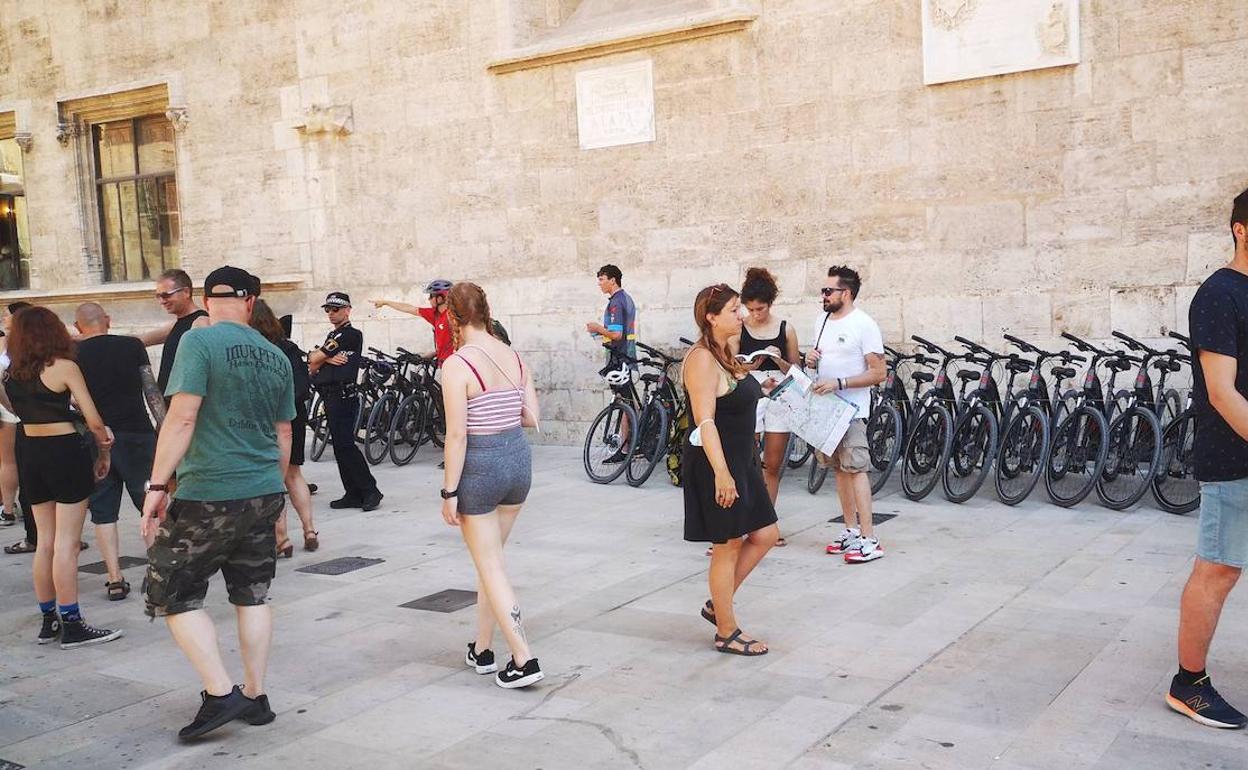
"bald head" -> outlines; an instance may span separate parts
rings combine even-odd
[[[75,312],[75,325],[83,335],[108,333],[110,320],[102,306],[94,302],[88,302],[80,305]]]

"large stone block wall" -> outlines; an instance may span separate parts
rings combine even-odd
[[[430,347],[425,322],[363,307],[371,294],[415,302],[431,277],[480,281],[543,385],[548,441],[575,440],[604,397],[594,375],[599,357],[582,326],[602,308],[593,273],[602,262],[618,263],[641,312],[641,338],[669,346],[692,331],[691,296],[707,282],[738,282],[748,264],[768,265],[782,278],[781,312],[794,318],[807,339],[822,276],[830,263],[853,263],[867,278],[861,302],[896,342],[915,332],[946,341],[956,333],[995,341],[1004,330],[1048,341],[1064,330],[1101,339],[1115,328],[1152,339],[1186,326],[1186,307],[1199,280],[1229,256],[1228,202],[1248,184],[1248,97],[1240,72],[1248,54],[1248,19],[1239,0],[1084,0],[1081,65],[931,87],[923,86],[919,0],[764,0],[747,30],[642,50],[498,75],[486,69],[502,44],[514,0],[435,0],[407,5],[382,1],[90,2],[0,4],[0,104],[28,103],[35,144],[25,158],[37,290],[80,287],[83,273],[72,156],[54,141],[57,99],[159,78],[177,78],[191,122],[178,138],[184,263],[197,276],[226,260],[271,275],[304,277],[303,290],[271,297],[279,312],[296,312],[304,343],[320,336],[322,292],[342,287],[357,297],[358,319],[372,345]],[[580,69],[646,58],[654,60],[657,142],[595,151],[578,150],[573,79]],[[351,105],[353,134],[304,136],[293,127],[312,104]],[[133,328],[161,321],[152,303],[132,301],[114,315]]]

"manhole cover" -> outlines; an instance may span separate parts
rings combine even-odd
[[[107,568],[104,562],[102,561],[79,566],[80,572],[102,575],[107,574]],[[140,558],[129,556],[122,556],[118,559],[122,570],[138,566],[143,566],[147,564],[147,560]],[[0,770],[4,770],[5,765],[0,765]]]
[[[476,592],[457,589],[448,589],[398,605],[400,607],[444,613],[450,613],[474,605],[476,601]]]
[[[886,522],[896,517],[896,514],[891,514],[873,513],[873,524],[876,525]],[[829,520],[830,523],[843,523],[844,519],[842,515]]]
[[[316,564],[296,569],[295,571],[309,574],[330,575],[340,575],[378,564],[383,563],[385,559],[358,557],[340,557]]]

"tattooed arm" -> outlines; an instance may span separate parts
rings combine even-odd
[[[157,384],[150,365],[140,367],[143,394],[149,411],[155,423],[156,432],[159,432],[166,416],[166,405],[162,394]]]

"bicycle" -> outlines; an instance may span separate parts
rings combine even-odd
[[[379,392],[365,420],[363,453],[369,465],[378,465],[389,453],[391,441],[392,426],[401,398],[412,392],[414,386],[406,375],[411,364],[406,358],[391,356],[378,349],[369,347],[368,351],[379,361],[388,364],[392,370],[391,376],[385,381],[378,384]]]
[[[1110,421],[1108,434],[1109,458],[1098,479],[1095,489],[1102,504],[1114,510],[1123,510],[1137,503],[1151,487],[1152,476],[1159,470],[1162,446],[1160,421],[1157,416],[1148,371],[1149,366],[1167,354],[1152,349],[1116,330],[1112,335],[1142,354],[1137,358],[1124,355],[1126,359],[1138,364],[1139,370],[1133,388],[1119,413]]]
[[[1198,509],[1200,500],[1199,483],[1195,477],[1193,446],[1196,418],[1190,391],[1183,409],[1162,431],[1162,458],[1159,472],[1153,476],[1151,487],[1154,498],[1161,510],[1176,514],[1186,514]],[[1190,338],[1176,332],[1170,332],[1170,337],[1179,341],[1188,351],[1187,355],[1174,352],[1170,357],[1177,364],[1193,365]]]
[[[1067,332],[1061,335],[1088,358],[1088,366],[1080,389],[1069,414],[1054,427],[1049,455],[1045,463],[1045,489],[1053,503],[1062,507],[1071,507],[1082,501],[1092,491],[1106,463],[1109,449],[1107,441],[1109,426],[1105,413],[1106,391],[1102,386],[1097,367],[1103,363],[1111,372],[1111,378],[1132,365],[1117,352],[1102,350]]]
[[[613,392],[611,402],[594,418],[586,435],[583,450],[583,467],[592,482],[602,484],[611,483],[625,473],[632,450],[629,431],[638,427],[638,415],[634,405],[641,403],[633,380],[635,373],[626,362],[620,362],[618,368],[611,364],[600,372]]]
[[[675,425],[684,406],[671,372],[681,361],[639,341],[636,347],[650,357],[629,361],[640,366],[652,368],[657,371],[641,373],[640,380],[644,384],[640,402],[642,406],[635,428],[633,441],[624,465],[626,481],[630,486],[639,487],[647,481],[661,460],[672,452]]]
[[[436,379],[438,364],[435,356],[421,356],[399,347],[396,351],[407,367],[404,377],[411,389],[397,403],[389,428],[387,448],[392,461],[397,467],[409,464],[424,443],[432,443],[439,447],[443,445],[445,432],[445,419],[442,415],[441,389]]]
[[[913,429],[908,431],[902,457],[902,488],[907,498],[916,502],[926,497],[940,480],[940,474],[951,449],[953,437],[953,409],[961,399],[954,391],[948,372],[948,367],[957,361],[968,359],[968,355],[952,353],[914,334],[911,338],[924,350],[941,358],[935,374],[917,373],[913,376],[917,383],[931,383],[916,401],[916,416]],[[979,380],[980,373],[960,370],[957,376],[963,383],[963,397],[968,382]]]

